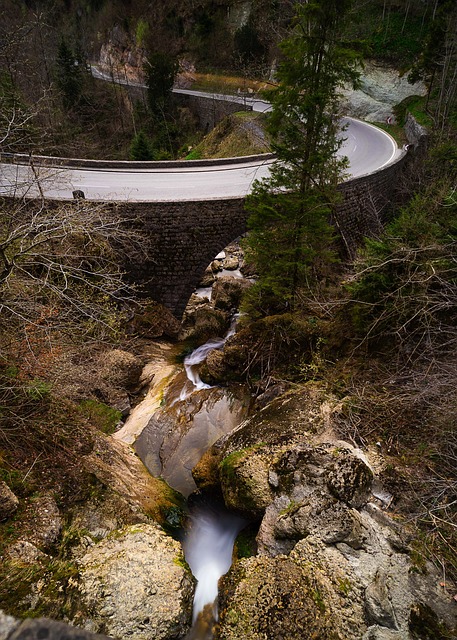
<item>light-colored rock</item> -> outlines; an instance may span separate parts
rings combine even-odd
[[[343,98],[342,111],[347,115],[367,120],[371,122],[384,122],[393,116],[392,109],[406,98],[413,95],[425,95],[426,89],[424,83],[420,82],[409,84],[406,74],[402,75],[396,70],[388,66],[367,62],[361,72],[361,87],[357,90],[348,89],[343,91]]]
[[[19,500],[4,481],[0,481],[0,521],[7,519],[13,515],[17,509],[19,504]]]
[[[6,554],[9,559],[18,561],[25,564],[35,564],[50,558],[46,554],[41,551],[33,544],[25,540],[18,540],[7,548]]]
[[[237,256],[231,255],[233,256],[227,256],[223,262],[223,269],[229,270],[230,271],[238,269],[239,265],[239,260]]]
[[[28,541],[37,547],[42,549],[46,549],[53,545],[57,540],[60,534],[62,527],[62,519],[55,500],[51,495],[47,494],[33,499],[27,507],[27,517],[29,530]]]
[[[80,561],[81,580],[80,585],[81,596],[90,613],[91,619],[96,631],[103,629],[109,635],[125,639],[130,638],[137,640],[161,640],[184,636],[190,625],[193,588],[193,579],[183,563],[180,544],[168,536],[157,526],[142,524],[125,528],[91,548]]]

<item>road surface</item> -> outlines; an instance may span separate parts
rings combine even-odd
[[[0,164],[0,195],[36,197],[42,193],[46,198],[73,199],[73,191],[80,190],[84,192],[86,199],[97,201],[126,201],[169,202],[243,197],[249,193],[255,180],[268,176],[273,159],[245,161],[234,163],[221,162],[210,166],[199,166],[188,161],[177,162],[171,167],[155,167],[144,169],[86,167],[82,168],[58,168],[35,166],[34,170],[26,164]],[[349,162],[348,177],[357,177],[377,170],[390,163],[401,153],[392,137],[372,125],[350,118],[343,120],[348,126],[344,134],[345,141],[338,154],[348,156]],[[261,112],[269,108],[268,102],[239,96],[240,102],[248,102],[255,111]],[[207,96],[209,95],[180,89],[180,92]]]

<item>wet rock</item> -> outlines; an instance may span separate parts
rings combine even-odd
[[[180,335],[180,340],[191,339],[199,343],[203,343],[210,338],[216,336],[223,336],[226,332],[230,324],[228,315],[223,310],[215,309],[211,305],[207,303],[197,305],[193,311],[191,308],[187,310]]]
[[[167,640],[185,635],[190,625],[193,590],[193,578],[184,566],[180,545],[155,525],[142,524],[125,528],[91,548],[80,561],[81,580],[80,585],[81,597],[90,614],[92,627],[110,635],[121,638],[133,637],[137,640],[148,640],[153,632],[155,640]]]
[[[13,515],[17,509],[19,504],[19,500],[4,481],[0,481],[0,521],[7,519]]]

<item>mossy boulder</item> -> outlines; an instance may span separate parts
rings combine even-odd
[[[228,508],[237,510],[254,519],[259,518],[273,499],[273,494],[269,482],[269,472],[271,453],[267,448],[253,447],[249,449],[234,452],[225,457],[220,464],[220,484],[225,503]]]
[[[359,625],[351,625],[349,630],[345,619],[353,603],[317,565],[299,558],[281,556],[276,558],[259,557],[242,559],[222,581],[221,596],[220,633],[218,637],[222,640],[274,640],[339,640],[360,637],[363,630],[363,622]]]
[[[212,301],[215,308],[226,310],[238,309],[240,304],[242,294],[245,289],[249,288],[250,282],[246,280],[229,276],[222,276],[217,278],[212,287]]]

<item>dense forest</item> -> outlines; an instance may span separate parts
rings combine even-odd
[[[244,246],[249,268],[258,278],[242,299],[243,317],[215,366],[204,371],[208,383],[245,383],[254,398],[274,387],[293,389],[314,385],[342,401],[341,437],[361,447],[378,446],[387,461],[382,480],[395,499],[396,517],[417,527],[414,551],[419,569],[430,558],[456,580],[457,429],[457,8],[449,0],[371,0],[341,3],[347,10],[344,21],[333,13],[320,36],[324,47],[317,50],[303,34],[310,33],[315,1],[300,12],[291,0],[161,0],[156,2],[109,0],[4,1],[0,37],[0,152],[120,159],[183,158],[205,138],[190,110],[169,105],[170,88],[181,77],[192,86],[229,90],[247,80],[265,85],[274,110],[265,127],[272,150],[286,163],[265,183],[257,185],[247,202],[250,232]],[[111,434],[122,415],[117,402],[121,386],[107,381],[105,352],[121,348],[131,354],[127,368],[140,365],[145,341],[177,339],[180,324],[166,310],[123,279],[123,265],[131,254],[146,255],[148,250],[134,226],[127,227],[113,209],[80,200],[72,206],[1,199],[0,208],[0,479],[20,498],[17,515],[0,522],[0,553],[19,538],[27,503],[45,489],[53,491],[63,514],[102,490],[99,478],[80,463],[83,457],[104,447],[102,434]],[[357,84],[361,64],[370,58],[426,83],[427,95],[408,100],[394,108],[399,130],[409,112],[427,129],[427,146],[412,156],[391,209],[384,213],[384,233],[368,239],[349,257],[329,220],[338,197],[334,188],[344,167],[332,161],[338,143],[333,119],[338,85]],[[69,552],[73,543],[69,529],[38,568],[8,562],[0,570],[0,599],[14,615],[44,615],[70,618],[65,591],[77,573]],[[145,99],[134,100],[125,87],[93,77],[90,66],[109,63],[148,87]],[[160,484],[152,515],[165,526],[181,507],[179,498]],[[27,596],[38,579],[48,584],[42,599]],[[330,61],[325,69],[318,65],[324,49]],[[294,119],[290,117],[290,104],[299,104]],[[23,598],[10,597],[15,583]],[[49,596],[63,584],[59,599]],[[296,37],[296,24],[308,26]],[[303,59],[312,61],[304,73]]]

